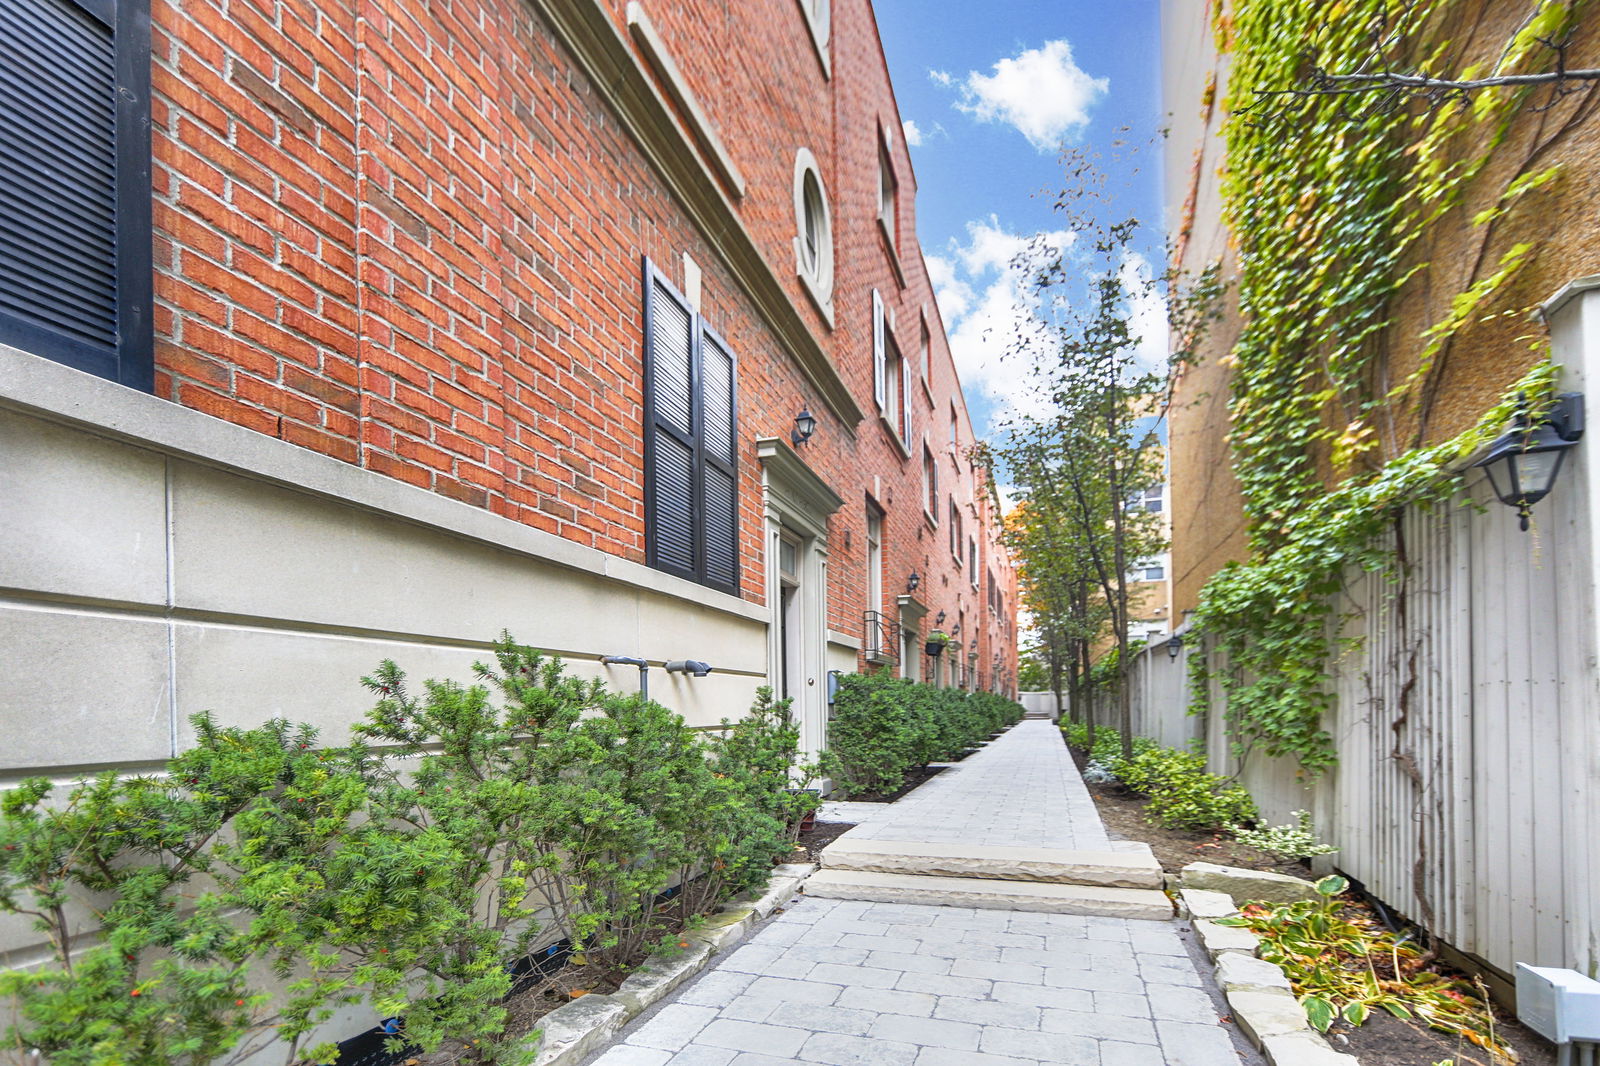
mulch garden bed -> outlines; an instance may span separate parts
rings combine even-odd
[[[801,833],[793,854],[788,861],[795,862],[820,862],[820,854],[821,850],[848,830],[854,827],[856,823],[817,821],[812,829]]]
[[[1306,862],[1282,863],[1269,854],[1217,834],[1164,829],[1145,820],[1146,798],[1118,784],[1085,782],[1111,838],[1148,842],[1158,862],[1168,873],[1175,873],[1188,863],[1200,861],[1235,867],[1272,871],[1310,879],[1314,878]],[[1432,1066],[1451,1059],[1455,1066],[1504,1066],[1504,1060],[1494,1060],[1483,1050],[1412,1021],[1402,1020],[1378,1009],[1359,1027],[1337,1020],[1327,1035],[1334,1049],[1357,1056],[1362,1066]],[[1516,1050],[1518,1066],[1555,1066],[1557,1059],[1553,1045],[1497,1009],[1496,1027],[1505,1044]],[[1087,753],[1068,745],[1076,765],[1081,771],[1087,762]]]
[[[1339,1020],[1329,1031],[1328,1038],[1335,1049],[1357,1056],[1362,1066],[1431,1066],[1453,1058],[1455,1066],[1502,1066],[1482,1050],[1441,1032],[1376,1011],[1358,1028]],[[1557,1060],[1554,1048],[1515,1020],[1497,1017],[1497,1033],[1518,1055],[1517,1066],[1554,1066]]]
[[[943,771],[947,767],[942,766],[928,766],[913,770],[906,775],[905,782],[897,791],[887,794],[875,792],[865,793],[849,797],[851,802],[883,803],[891,803],[901,798]]]
[[[1269,854],[1232,840],[1221,834],[1165,829],[1149,823],[1143,814],[1147,799],[1119,784],[1085,782],[1111,838],[1147,842],[1164,871],[1175,873],[1189,863],[1199,861],[1249,869],[1266,870],[1310,878],[1309,868],[1304,862],[1282,863]],[[1085,752],[1069,746],[1075,764],[1081,772],[1089,760]]]

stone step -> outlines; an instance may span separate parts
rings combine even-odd
[[[885,873],[1092,885],[1109,887],[1160,889],[1163,883],[1162,870],[1147,844],[1120,842],[1117,850],[1081,850],[854,839],[849,831],[823,849],[820,858],[823,868]]]
[[[821,869],[804,882],[804,894],[815,897],[879,902],[1092,915],[1130,919],[1170,920],[1174,910],[1166,894],[1155,890],[953,877],[941,877],[831,869]]]

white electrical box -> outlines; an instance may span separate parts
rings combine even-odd
[[[1557,1045],[1573,1042],[1600,1042],[1600,982],[1571,969],[1536,967],[1518,962],[1516,972],[1518,1020]]]

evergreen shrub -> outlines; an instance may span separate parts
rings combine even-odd
[[[933,687],[881,672],[841,676],[829,728],[829,748],[822,756],[821,769],[841,795],[892,794],[904,786],[908,774],[932,762],[954,760],[989,737],[992,732],[1016,723],[1024,712],[1015,702],[990,693]]]
[[[799,736],[786,707],[762,691],[750,715],[714,736],[697,733],[665,707],[566,675],[564,665],[504,636],[471,685],[430,680],[415,689],[392,661],[364,681],[379,697],[346,748],[319,748],[315,731],[276,720],[254,729],[221,728],[206,714],[194,717],[195,745],[158,775],[120,780],[110,774],[81,781],[62,795],[45,779],[31,779],[0,797],[0,912],[31,917],[51,944],[52,958],[38,968],[0,972],[9,1046],[41,1049],[53,1066],[191,1066],[238,1061],[279,1040],[284,1063],[332,1062],[334,1045],[308,1046],[309,1034],[341,1004],[365,1000],[381,1015],[402,1018],[393,1043],[477,1064],[527,1059],[528,1043],[507,1033],[505,999],[532,948],[565,936],[601,971],[619,980],[641,953],[675,935],[698,912],[762,882],[816,796],[790,789]],[[96,923],[103,937],[85,942],[71,935]]]

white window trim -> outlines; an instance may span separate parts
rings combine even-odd
[[[834,313],[832,300],[834,284],[834,254],[831,209],[826,185],[815,157],[808,149],[800,147],[796,155],[793,179],[793,193],[796,231],[794,242],[796,272],[808,294],[824,317],[830,329],[834,328]],[[822,232],[819,237],[815,277],[807,271],[804,249],[805,211],[805,179],[808,174],[815,176],[822,209]]]
[[[805,21],[825,78],[831,79],[831,61],[829,51],[831,31],[831,0],[798,0]],[[813,7],[820,7],[820,12],[814,11]]]

